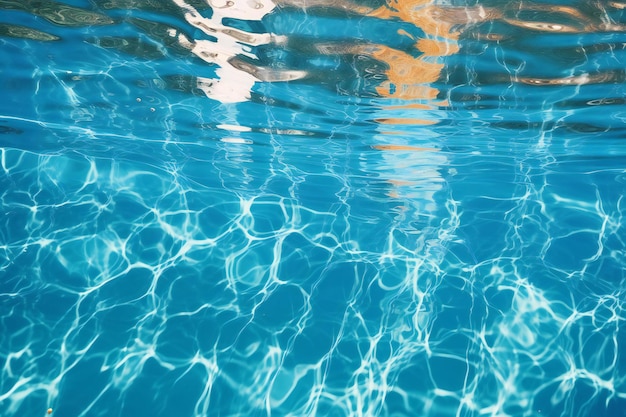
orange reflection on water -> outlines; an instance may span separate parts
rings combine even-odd
[[[380,45],[375,47],[371,56],[389,66],[385,73],[387,80],[381,83],[376,90],[381,96],[409,100],[431,100],[436,98],[439,92],[432,84],[439,80],[445,65],[444,58],[459,52],[458,39],[464,27],[493,18],[494,12],[479,6],[467,7],[459,7],[436,5],[432,0],[393,1],[369,13],[370,16],[386,20],[400,20],[414,25],[424,31],[424,37],[416,39],[412,37],[415,49],[421,54],[414,56],[407,52]],[[411,36],[403,31],[398,31],[398,35]]]
[[[399,35],[410,36],[415,43],[415,47],[422,54],[416,57],[405,51],[398,50],[384,45],[378,45],[374,47],[371,56],[377,60],[385,63],[388,67],[385,73],[387,79],[376,88],[376,92],[383,97],[390,97],[402,99],[435,99],[439,91],[430,85],[439,78],[444,65],[439,58],[458,52],[458,47],[455,42],[459,35],[453,33],[450,24],[434,18],[432,7],[424,7],[428,2],[418,0],[411,2],[394,2],[379,8],[372,12],[371,16],[387,20],[402,20],[413,24],[422,29],[427,36],[437,36],[441,39],[423,38],[417,40],[404,31],[399,31]]]

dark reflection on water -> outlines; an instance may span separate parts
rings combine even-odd
[[[0,24],[0,36],[4,36],[11,37],[29,39],[43,41],[50,41],[59,40],[59,37],[45,32],[34,29],[29,27],[9,24]]]
[[[114,23],[113,19],[103,14],[68,5],[60,2],[51,1],[29,0],[21,0],[17,1],[9,0],[2,0],[0,3],[0,9],[20,11],[31,13],[44,19],[52,23],[62,26],[76,27],[90,25],[106,25]]]

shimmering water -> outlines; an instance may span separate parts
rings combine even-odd
[[[118,0],[0,1],[0,415],[77,417],[196,416],[626,416],[626,201],[626,2],[601,0],[575,2],[379,0]]]

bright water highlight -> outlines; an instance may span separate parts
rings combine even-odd
[[[139,416],[580,416],[626,417],[626,229],[625,72],[626,3],[615,1],[577,2],[337,1],[78,0],[61,2],[0,0],[0,415],[5,416]]]

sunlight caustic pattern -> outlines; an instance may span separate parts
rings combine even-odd
[[[377,214],[389,201],[382,203],[361,196],[357,206],[344,172],[283,174],[278,150],[271,165],[279,174],[265,177],[265,184],[253,196],[225,181],[223,190],[203,186],[194,175],[195,163],[160,168],[80,155],[45,155],[15,150],[2,150],[5,223],[3,227],[3,309],[3,345],[9,348],[4,360],[1,399],[6,411],[15,416],[37,404],[80,416],[134,413],[138,395],[142,409],[158,415],[175,412],[187,415],[250,415],[262,410],[268,415],[404,415],[415,410],[430,415],[538,415],[543,412],[572,414],[623,401],[626,396],[620,330],[624,315],[623,288],[612,286],[609,277],[591,281],[588,274],[601,277],[620,260],[613,257],[621,226],[622,200],[608,201],[590,180],[590,198],[586,211],[572,205],[548,174],[540,181],[523,170],[512,196],[499,198],[499,204],[510,206],[504,219],[487,219],[494,211],[462,206],[449,195],[437,193],[435,206],[412,213],[411,200],[401,210],[386,209],[387,219]],[[590,243],[576,270],[558,264],[570,233],[556,228],[555,215],[540,205],[551,197],[559,202],[551,207],[589,225],[578,230]],[[500,223],[482,249],[465,219],[473,217]],[[325,183],[324,197],[304,205],[301,193],[311,180]],[[565,293],[558,289],[566,279],[585,287]],[[287,191],[279,195],[270,191],[288,178]],[[497,258],[489,244],[500,247]],[[482,194],[477,200],[497,198]]]
[[[0,405],[3,416],[43,415],[50,407],[57,416],[408,416],[623,416],[626,409],[624,203],[623,99],[620,41],[625,20],[619,1],[569,7],[530,3],[453,5],[422,1],[386,4],[341,2],[237,2],[111,0],[87,2],[1,2],[0,51],[0,87],[8,96],[0,105]],[[420,79],[405,70],[414,66],[425,70]]]

